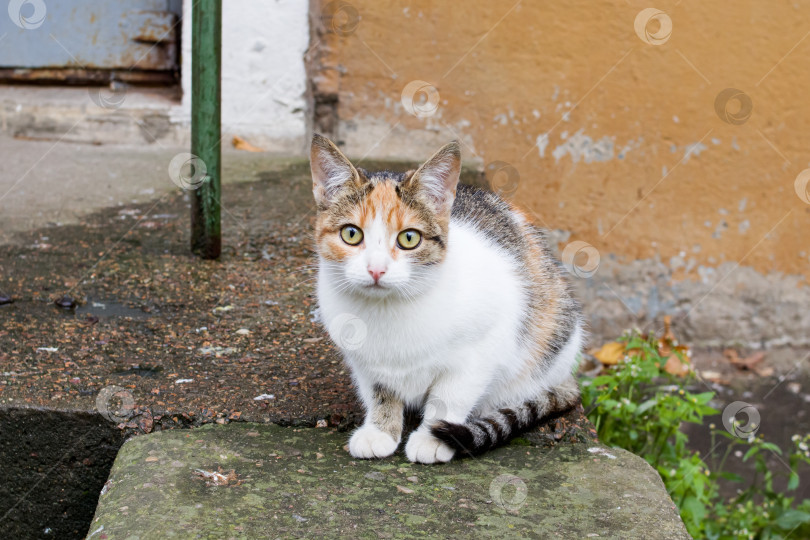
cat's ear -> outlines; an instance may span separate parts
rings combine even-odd
[[[360,179],[356,169],[337,147],[337,146],[328,139],[318,134],[313,134],[310,157],[314,196],[319,206],[324,206],[329,204],[333,197],[345,184],[352,182],[359,185]]]
[[[458,141],[452,141],[443,147],[421,166],[408,178],[407,182],[412,185],[423,194],[432,202],[437,211],[449,211],[452,206],[460,176],[461,164],[461,155]]]

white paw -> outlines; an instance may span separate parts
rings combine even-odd
[[[447,462],[451,460],[455,454],[455,450],[426,431],[417,430],[412,433],[408,440],[405,450],[406,455],[409,461],[430,464],[438,462]]]
[[[392,455],[395,451],[399,442],[390,435],[382,431],[373,425],[367,423],[355,431],[352,435],[349,441],[349,452],[353,457],[363,459],[380,458]]]

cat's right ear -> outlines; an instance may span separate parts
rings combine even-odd
[[[359,175],[356,169],[337,147],[337,146],[328,139],[318,134],[314,134],[311,147],[311,168],[313,184],[313,193],[318,206],[327,206],[338,191],[348,182],[360,183]]]

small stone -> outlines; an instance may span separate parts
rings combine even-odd
[[[406,487],[397,485],[397,490],[402,493],[406,494],[410,494],[414,493],[414,490],[411,489]]]
[[[150,456],[145,459],[146,462],[155,462],[159,461],[159,458],[155,456]]]
[[[416,483],[418,482],[418,477],[416,476],[410,476],[406,478],[409,482]]]
[[[319,428],[324,428],[328,425],[326,420],[324,419],[319,419],[318,421],[317,419],[316,427]]]
[[[374,471],[365,474],[364,477],[371,480],[384,480],[386,476],[382,473],[378,471]]]
[[[236,331],[236,334],[241,335],[247,335],[251,333],[249,329],[245,328],[241,328]]]
[[[316,452],[316,459],[322,459],[324,458],[324,454],[320,453],[321,452]]]
[[[77,305],[76,301],[70,296],[65,295],[53,301],[55,305],[63,309],[70,310],[75,309]]]

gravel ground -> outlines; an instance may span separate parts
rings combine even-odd
[[[218,261],[200,261],[188,255],[188,197],[179,191],[149,203],[108,209],[92,215],[78,225],[48,228],[25,234],[15,245],[0,246],[0,294],[14,300],[0,307],[0,367],[4,375],[0,390],[0,406],[30,405],[69,409],[95,409],[100,389],[113,385],[125,389],[135,406],[133,421],[143,431],[151,431],[153,422],[168,425],[240,419],[267,422],[313,424],[322,418],[335,425],[349,421],[358,410],[345,369],[320,326],[313,321],[313,262],[308,233],[313,216],[306,163],[262,173],[260,182],[230,185],[223,197],[224,256]],[[79,305],[72,309],[56,306],[58,301],[67,306],[72,299]],[[118,403],[108,403],[108,410],[118,410]]]

